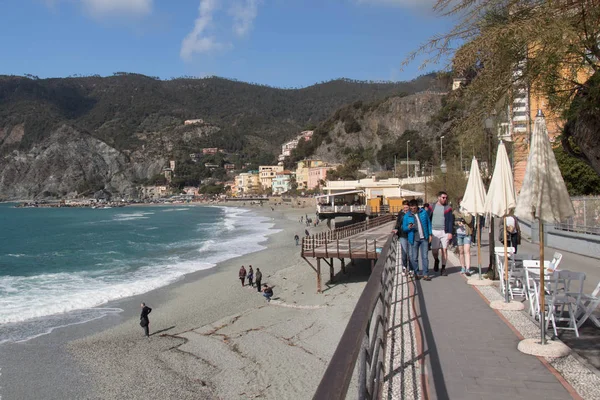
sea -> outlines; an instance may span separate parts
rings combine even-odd
[[[193,272],[217,267],[218,262],[264,249],[267,236],[276,232],[272,218],[262,216],[254,211],[235,207],[201,206],[132,206],[102,209],[80,208],[16,208],[10,203],[2,203],[0,207],[0,343],[26,341],[51,332],[56,328],[83,323],[124,311],[118,308],[102,307],[112,301],[144,293],[170,284]]]

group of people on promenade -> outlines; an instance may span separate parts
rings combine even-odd
[[[263,295],[269,303],[273,295],[273,291],[271,287],[266,284],[262,284],[261,288],[262,278],[262,273],[259,268],[256,268],[256,273],[255,273],[251,264],[247,271],[243,265],[242,265],[239,271],[238,276],[241,282],[242,287],[244,287],[246,279],[248,280],[248,286],[252,287],[256,286],[257,292],[262,292],[262,296]]]
[[[429,248],[431,248],[434,261],[433,269],[435,273],[439,272],[442,277],[447,275],[446,269],[448,245],[452,241],[454,232],[455,218],[452,208],[448,203],[448,194],[443,191],[438,193],[438,201],[430,207],[427,203],[420,209],[417,200],[403,201],[403,210],[399,213],[394,231],[399,237],[402,250],[402,260],[404,271],[417,279],[422,278],[427,281],[431,280],[428,255]],[[458,246],[470,245],[469,221],[461,214],[456,221],[460,228],[457,232],[457,238]],[[463,257],[461,261],[461,273],[469,273],[467,268],[470,268],[470,256],[468,262]],[[419,274],[419,258],[421,262],[422,274]]]
[[[453,210],[448,201],[448,194],[444,191],[440,191],[437,202],[431,206],[426,203],[419,207],[417,200],[404,201],[402,210],[398,215],[393,233],[398,235],[402,250],[402,261],[404,272],[418,279],[430,280],[428,250],[431,249],[434,260],[434,272],[443,276],[447,276],[446,267],[448,256],[448,248],[450,244],[455,245],[458,250],[462,274],[471,275],[471,263],[470,248],[473,241],[476,220],[472,215],[462,212],[460,206],[462,197],[457,200],[457,209]],[[520,231],[517,219],[510,215],[507,219],[507,237],[508,245],[515,248],[515,253],[520,240]],[[419,272],[419,258],[421,262],[422,275]],[[503,239],[503,231],[500,235]]]

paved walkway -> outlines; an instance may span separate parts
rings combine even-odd
[[[560,382],[538,358],[521,353],[517,349],[519,338],[488,305],[472,287],[466,284],[459,272],[460,268],[448,265],[448,277],[435,276],[430,282],[422,281],[402,283],[408,278],[403,277],[398,287],[411,286],[416,304],[415,333],[422,338],[413,342],[418,346],[423,343],[412,363],[425,359],[423,369],[427,389],[421,398],[440,399],[529,399],[533,398],[556,399],[572,399],[571,395]],[[393,386],[402,385],[405,369],[414,376],[411,363],[392,361],[388,358],[386,370],[390,372],[387,378]],[[384,398],[417,398],[417,396],[398,396],[400,391],[391,389],[384,393]],[[395,308],[401,307],[402,302],[395,302]],[[430,254],[430,265],[434,264]],[[407,318],[403,323],[413,318]]]

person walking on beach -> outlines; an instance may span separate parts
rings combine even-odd
[[[146,304],[142,302],[141,305],[142,309],[140,317],[140,324],[144,329],[145,335],[149,340],[149,321],[148,314],[150,314],[152,310],[150,307],[146,306]]]
[[[243,265],[242,265],[239,271],[239,278],[241,282],[242,287],[244,287],[244,284],[246,276],[247,275],[246,270]]]
[[[266,284],[264,284],[263,287],[263,295],[267,300],[269,303],[273,295],[273,291],[271,287],[270,287]]]
[[[259,291],[260,293],[261,289],[262,273],[259,268],[256,268],[255,281],[258,293]]]
[[[310,234],[308,230],[306,229],[305,228],[305,233],[306,237],[310,236]]]
[[[408,235],[408,240],[410,247],[410,254],[412,258],[412,266],[415,272],[415,278],[419,279],[418,271],[419,267],[419,255],[421,259],[422,271],[423,279],[427,281],[431,280],[429,273],[428,244],[432,241],[432,232],[428,214],[425,209],[419,209],[417,201],[413,199],[409,203],[409,212],[403,217],[402,228]]]
[[[252,266],[250,264],[249,269],[247,274],[248,284],[251,287],[253,287],[253,283],[254,273]]]
[[[447,275],[445,271],[447,259],[447,250],[449,242],[452,240],[452,235],[454,223],[454,219],[452,209],[448,204],[448,194],[444,191],[440,191],[438,194],[438,202],[433,205],[431,217],[431,227],[433,236],[432,241],[432,252],[434,259],[434,271],[438,272],[440,263],[439,260],[439,251],[441,248],[442,258],[440,275],[445,276]]]
[[[297,247],[299,244],[299,236],[296,234],[294,237],[294,239]]]

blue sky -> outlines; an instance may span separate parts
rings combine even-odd
[[[140,73],[165,79],[186,75],[197,76],[215,75],[280,87],[301,87],[340,77],[363,80],[410,80],[423,73],[442,66],[432,66],[421,72],[418,61],[401,70],[401,64],[407,55],[434,34],[446,32],[451,26],[451,21],[435,16],[430,9],[435,0],[3,0],[0,16],[0,74],[32,74],[41,77],[61,77],[76,74],[99,74],[104,76],[120,71]]]

